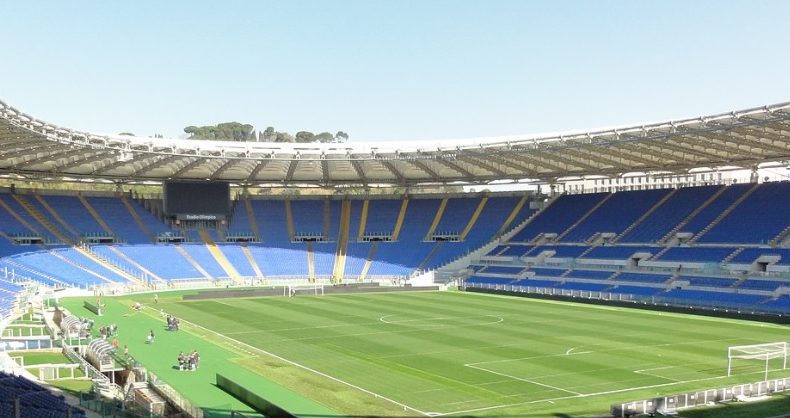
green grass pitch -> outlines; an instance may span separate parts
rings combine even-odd
[[[439,293],[358,295],[206,301],[170,304],[166,310],[222,334],[395,401],[418,413],[493,415],[527,413],[540,410],[562,409],[562,405],[595,403],[599,412],[606,412],[609,403],[693,388],[719,387],[735,381],[759,381],[763,364],[741,361],[736,379],[725,378],[727,346],[784,340],[789,336],[785,327],[643,311],[445,292]]]
[[[507,417],[582,416],[606,414],[610,404],[660,395],[762,380],[764,364],[757,361],[739,361],[734,377],[726,377],[727,346],[789,340],[788,327],[769,324],[631,309],[458,292],[416,292],[410,293],[309,296],[185,301],[160,295],[161,302],[147,313],[153,322],[160,308],[187,321],[181,339],[190,334],[235,351],[222,369],[237,367],[278,383],[342,415]],[[188,396],[205,397],[213,392],[204,390],[193,396],[199,384],[211,385],[214,375],[195,375],[204,381],[178,388]],[[191,347],[172,339],[157,344],[157,350],[177,351]],[[131,296],[117,302],[126,307],[133,300],[150,303],[150,296]],[[769,377],[787,377],[790,370],[774,370]],[[777,360],[771,367],[781,368]]]

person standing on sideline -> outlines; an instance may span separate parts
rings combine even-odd
[[[155,294],[154,297],[154,303],[157,304],[158,304],[159,301],[158,294]]]

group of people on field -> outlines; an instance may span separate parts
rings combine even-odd
[[[170,331],[178,331],[180,322],[176,317],[171,315],[167,315],[167,329]]]
[[[178,358],[179,370],[183,371],[186,370],[195,371],[199,366],[200,356],[196,349],[187,355],[183,351],[179,353]]]

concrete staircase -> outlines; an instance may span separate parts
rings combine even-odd
[[[689,214],[677,225],[666,234],[662,238],[657,241],[660,244],[664,244],[668,242],[671,238],[691,221],[695,217],[700,213],[721,195],[727,189],[726,186],[722,186],[712,195],[704,202]]]
[[[243,199],[245,207],[245,210],[247,214],[248,220],[249,225],[253,233],[258,241],[261,241],[261,236],[260,232],[258,228],[257,222],[254,211],[249,196],[245,195]]]
[[[723,211],[710,223],[698,233],[693,237],[689,241],[689,243],[694,243],[696,242],[709,231],[717,225],[726,217],[737,207],[751,195],[759,187],[759,183],[754,183],[754,185],[745,192],[728,207]]]
[[[138,263],[116,248],[112,246],[107,246],[108,249],[125,262],[129,264],[139,270],[143,272],[149,277],[161,283],[166,283],[166,280],[157,275]]]
[[[66,235],[22,196],[17,194],[12,194],[13,198],[41,225],[56,238],[61,241],[68,244],[72,245],[76,242]]]
[[[467,224],[463,230],[459,238],[462,241],[464,241],[471,230],[474,226],[479,217],[483,210],[489,198],[484,196],[479,203]]]
[[[559,242],[566,236],[575,228],[582,223],[615,194],[613,193],[609,193],[595,205],[573,224],[563,232],[557,236],[554,242]]]
[[[347,255],[347,247],[348,247],[351,212],[351,202],[348,200],[342,200],[341,213],[335,257],[332,276],[334,281],[337,283],[342,283],[344,278],[345,267]]]
[[[790,236],[790,226],[789,226],[783,230],[776,236],[769,241],[769,245],[773,247],[779,246],[783,246]]]
[[[238,284],[243,284],[244,282],[241,276],[232,264],[213,240],[208,232],[203,229],[198,230],[199,235],[205,244],[207,248],[217,262],[231,279]]]
[[[529,201],[529,196],[525,194],[517,203],[506,219],[503,224],[496,233],[497,237],[507,231],[510,226],[522,209],[525,204]]]
[[[425,268],[433,257],[441,248],[444,242],[442,241],[438,241],[434,243],[434,244],[431,250],[425,258],[417,267],[415,270],[420,271],[425,270]]]
[[[307,248],[307,252],[308,274],[308,278],[310,282],[316,282],[316,274],[314,258],[314,250],[312,242],[307,242],[306,246]]]
[[[0,206],[10,214],[15,220],[15,221],[24,226],[29,230],[39,235],[43,236],[40,231],[17,213],[4,201],[0,199]]]
[[[441,201],[430,227],[423,239],[423,241],[430,241],[434,233],[440,222],[448,202],[448,198],[443,198]]]
[[[140,229],[148,236],[152,243],[156,243],[156,238],[152,232],[148,227],[142,220],[133,205],[129,202],[128,198],[125,194],[121,194],[120,197],[121,201],[128,211]]]
[[[293,242],[295,235],[295,229],[292,210],[291,203],[290,199],[285,199],[284,201],[286,220],[287,231],[288,231],[290,241]]]
[[[80,201],[91,216],[107,234],[111,236],[116,236],[110,227],[85,197],[81,193],[77,195]]]
[[[397,241],[399,237],[400,232],[402,228],[407,210],[409,200],[407,196],[404,196],[401,202],[401,206],[396,221],[396,223],[393,229],[391,240],[393,241]]]
[[[369,200],[365,199],[363,202],[360,218],[357,237],[356,238],[357,242],[362,242],[364,237],[369,208]]]
[[[188,254],[184,248],[179,245],[174,246],[178,252],[202,275],[207,279],[213,281],[216,279],[208,273],[195,259]]]
[[[323,202],[323,225],[322,234],[325,240],[329,240],[331,229],[331,203],[330,199],[326,198]]]
[[[364,281],[367,276],[369,270],[371,266],[378,249],[379,244],[378,240],[371,243],[366,260],[364,264],[358,280],[360,282]]]
[[[745,247],[738,247],[738,248],[722,260],[722,263],[728,263],[738,255],[745,250]]]
[[[258,278],[264,278],[264,275],[253,255],[249,249],[247,245],[242,245],[242,251],[253,269],[253,270]]]
[[[677,193],[678,189],[674,189],[668,193],[647,211],[628,227],[622,232],[618,235],[612,241],[613,243],[618,242],[650,216],[676,193]]]
[[[80,232],[75,229],[63,219],[51,205],[40,195],[36,193],[32,195],[54,220],[60,224],[66,231],[78,240],[81,236]]]

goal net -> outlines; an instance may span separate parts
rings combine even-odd
[[[732,375],[734,371],[733,369],[735,361],[742,360],[750,361],[753,365],[755,360],[764,364],[765,379],[767,380],[769,371],[772,363],[777,367],[781,367],[780,371],[787,369],[787,360],[789,352],[788,342],[777,342],[773,343],[769,343],[749,345],[734,346],[728,347],[728,376]]]
[[[324,285],[316,283],[317,284],[308,284],[288,285],[284,288],[284,292],[283,296],[293,297],[301,295],[324,296]]]

